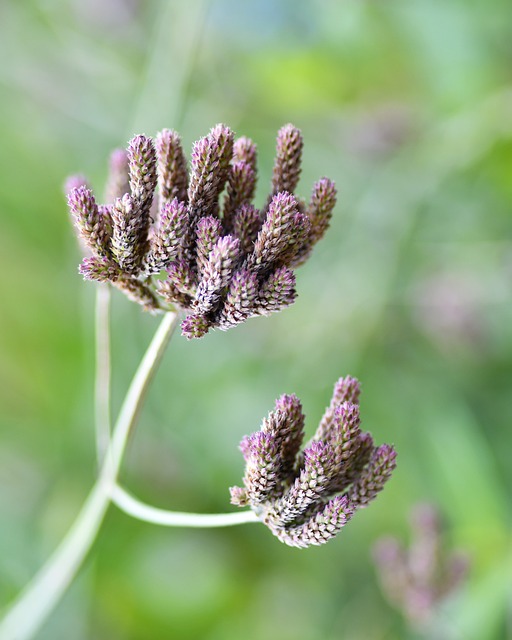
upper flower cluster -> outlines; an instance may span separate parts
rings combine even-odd
[[[231,487],[231,503],[241,506],[249,505],[259,517],[281,541],[291,546],[304,547],[323,544],[335,536],[358,509],[366,506],[382,489],[396,465],[396,453],[393,447],[387,444],[376,446],[370,433],[361,431],[359,405],[360,385],[355,378],[347,376],[338,380],[329,406],[326,410],[315,434],[304,450],[300,451],[304,433],[304,417],[299,399],[293,395],[284,395],[276,401],[275,410],[264,420],[260,431],[244,438],[240,446],[246,462],[244,487]]]
[[[324,178],[315,183],[308,205],[293,194],[300,176],[303,141],[299,130],[289,124],[279,131],[270,193],[263,208],[258,209],[252,204],[257,178],[256,145],[246,137],[235,139],[229,127],[218,125],[194,144],[189,172],[179,136],[174,130],[162,130],[154,140],[141,134],[130,141],[127,151],[118,150],[112,155],[106,205],[98,205],[91,189],[81,179],[70,185],[68,203],[80,236],[91,253],[80,265],[80,273],[87,279],[110,282],[149,310],[158,311],[170,303],[190,312],[182,324],[182,333],[189,338],[201,337],[214,327],[226,330],[252,316],[268,315],[291,304],[296,298],[294,269],[307,259],[313,247],[327,229],[336,200],[336,190],[333,182]],[[165,270],[165,279],[152,279]]]

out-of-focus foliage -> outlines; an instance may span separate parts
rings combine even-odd
[[[95,476],[93,422],[93,284],[82,282],[76,271],[79,256],[60,189],[66,175],[80,171],[101,189],[109,151],[136,134],[177,127],[187,147],[219,121],[259,143],[261,198],[269,190],[275,131],[287,121],[301,128],[305,141],[303,186],[324,174],[336,180],[340,195],[331,230],[298,277],[299,301],[283,313],[190,343],[176,338],[154,383],[122,474],[125,485],[145,500],[166,508],[210,512],[229,510],[229,488],[243,473],[237,445],[243,435],[255,431],[279,394],[297,392],[314,429],[337,377],[348,372],[363,381],[363,423],[380,441],[396,443],[399,465],[385,492],[334,541],[322,548],[302,551],[281,546],[264,527],[255,525],[212,531],[165,530],[134,521],[112,508],[85,568],[40,635],[40,639],[231,639],[378,640],[410,637],[408,629],[380,595],[370,557],[371,544],[385,532],[403,537],[409,506],[422,499],[440,504],[456,547],[465,548],[473,559],[469,584],[439,613],[439,627],[464,640],[502,640],[510,632],[511,522],[512,252],[512,29],[508,0],[321,0],[146,2],[139,0],[4,0],[0,5],[0,515],[0,605],[6,605],[52,551],[77,512]],[[114,404],[116,408],[157,321],[116,294],[114,302]]]

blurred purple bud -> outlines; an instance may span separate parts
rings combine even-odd
[[[109,171],[105,192],[106,202],[110,203],[114,203],[117,198],[121,198],[130,191],[128,157],[126,150],[122,149],[115,149],[110,156]]]
[[[243,136],[235,140],[233,150],[233,162],[243,162],[249,165],[255,174],[257,170],[256,164],[257,158],[257,145],[250,139]]]
[[[256,184],[256,173],[250,165],[244,162],[235,162],[231,167],[228,175],[227,188],[227,194],[224,201],[223,214],[223,222],[226,230],[231,231],[233,226],[233,218],[237,210],[242,206],[250,203],[254,195]]]
[[[259,212],[252,204],[243,204],[236,212],[234,216],[232,225],[234,235],[240,239],[242,251],[246,254],[252,253],[254,249],[254,245],[261,227],[261,220]]]
[[[72,190],[80,188],[80,187],[89,188],[89,185],[86,177],[81,174],[72,175],[66,178],[63,188],[64,195],[68,195]]]

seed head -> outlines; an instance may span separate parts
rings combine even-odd
[[[309,208],[293,193],[298,181],[303,138],[296,127],[288,124],[279,131],[271,193],[262,212],[252,204],[256,182],[256,145],[246,137],[236,139],[228,126],[218,125],[193,145],[189,174],[179,135],[166,128],[154,140],[144,135],[134,136],[126,151],[116,149],[111,156],[105,205],[99,205],[83,177],[74,177],[67,185],[69,206],[80,237],[95,260],[86,260],[79,269],[85,278],[110,282],[144,307],[154,312],[175,306],[189,312],[181,330],[188,338],[201,337],[214,328],[226,330],[254,316],[271,314],[293,304],[296,295],[294,267],[303,262],[326,227],[334,204],[334,186],[325,178],[315,185]],[[163,269],[167,275],[161,279]]]
[[[304,431],[304,417],[300,402],[296,396],[284,395],[276,401],[275,409],[263,422],[260,431],[244,438],[240,446],[246,462],[244,488],[231,487],[232,503],[242,506],[249,505],[259,517],[280,540],[291,546],[304,547],[325,543],[337,534],[358,508],[366,506],[383,488],[396,464],[396,453],[390,445],[374,446],[370,435],[360,432],[359,406],[345,400],[337,406],[331,403],[335,416],[332,426],[325,439],[315,438],[300,452]],[[334,393],[339,398],[350,397],[354,399],[359,396],[359,384],[353,377],[339,380]]]

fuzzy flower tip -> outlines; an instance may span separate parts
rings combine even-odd
[[[220,124],[193,145],[189,171],[179,134],[166,128],[153,139],[143,135],[134,136],[126,150],[115,150],[110,159],[110,170],[105,193],[107,204],[100,204],[82,176],[74,176],[66,185],[69,208],[86,255],[79,270],[85,279],[111,283],[147,310],[155,313],[175,306],[187,312],[181,331],[188,338],[202,337],[212,328],[228,329],[254,316],[268,315],[291,305],[296,297],[294,269],[307,259],[316,243],[326,231],[336,202],[336,190],[332,182],[324,177],[314,185],[309,205],[293,194],[300,176],[303,143],[300,131],[289,123],[278,132],[275,161],[269,196],[261,210],[252,203],[257,178],[256,145],[246,137],[235,139],[230,128]]]
[[[390,444],[375,446],[371,434],[361,431],[358,400],[360,388],[357,380],[347,375],[336,383],[331,401],[312,440],[301,450],[304,433],[304,417],[301,404],[296,396],[284,395],[276,401],[275,408],[264,421],[260,430],[243,439],[240,447],[246,463],[243,487],[231,487],[231,503],[240,506],[250,506],[264,524],[285,544],[296,547],[305,547],[324,544],[334,537],[352,517],[356,510],[367,506],[383,488],[396,466],[396,452]]]

